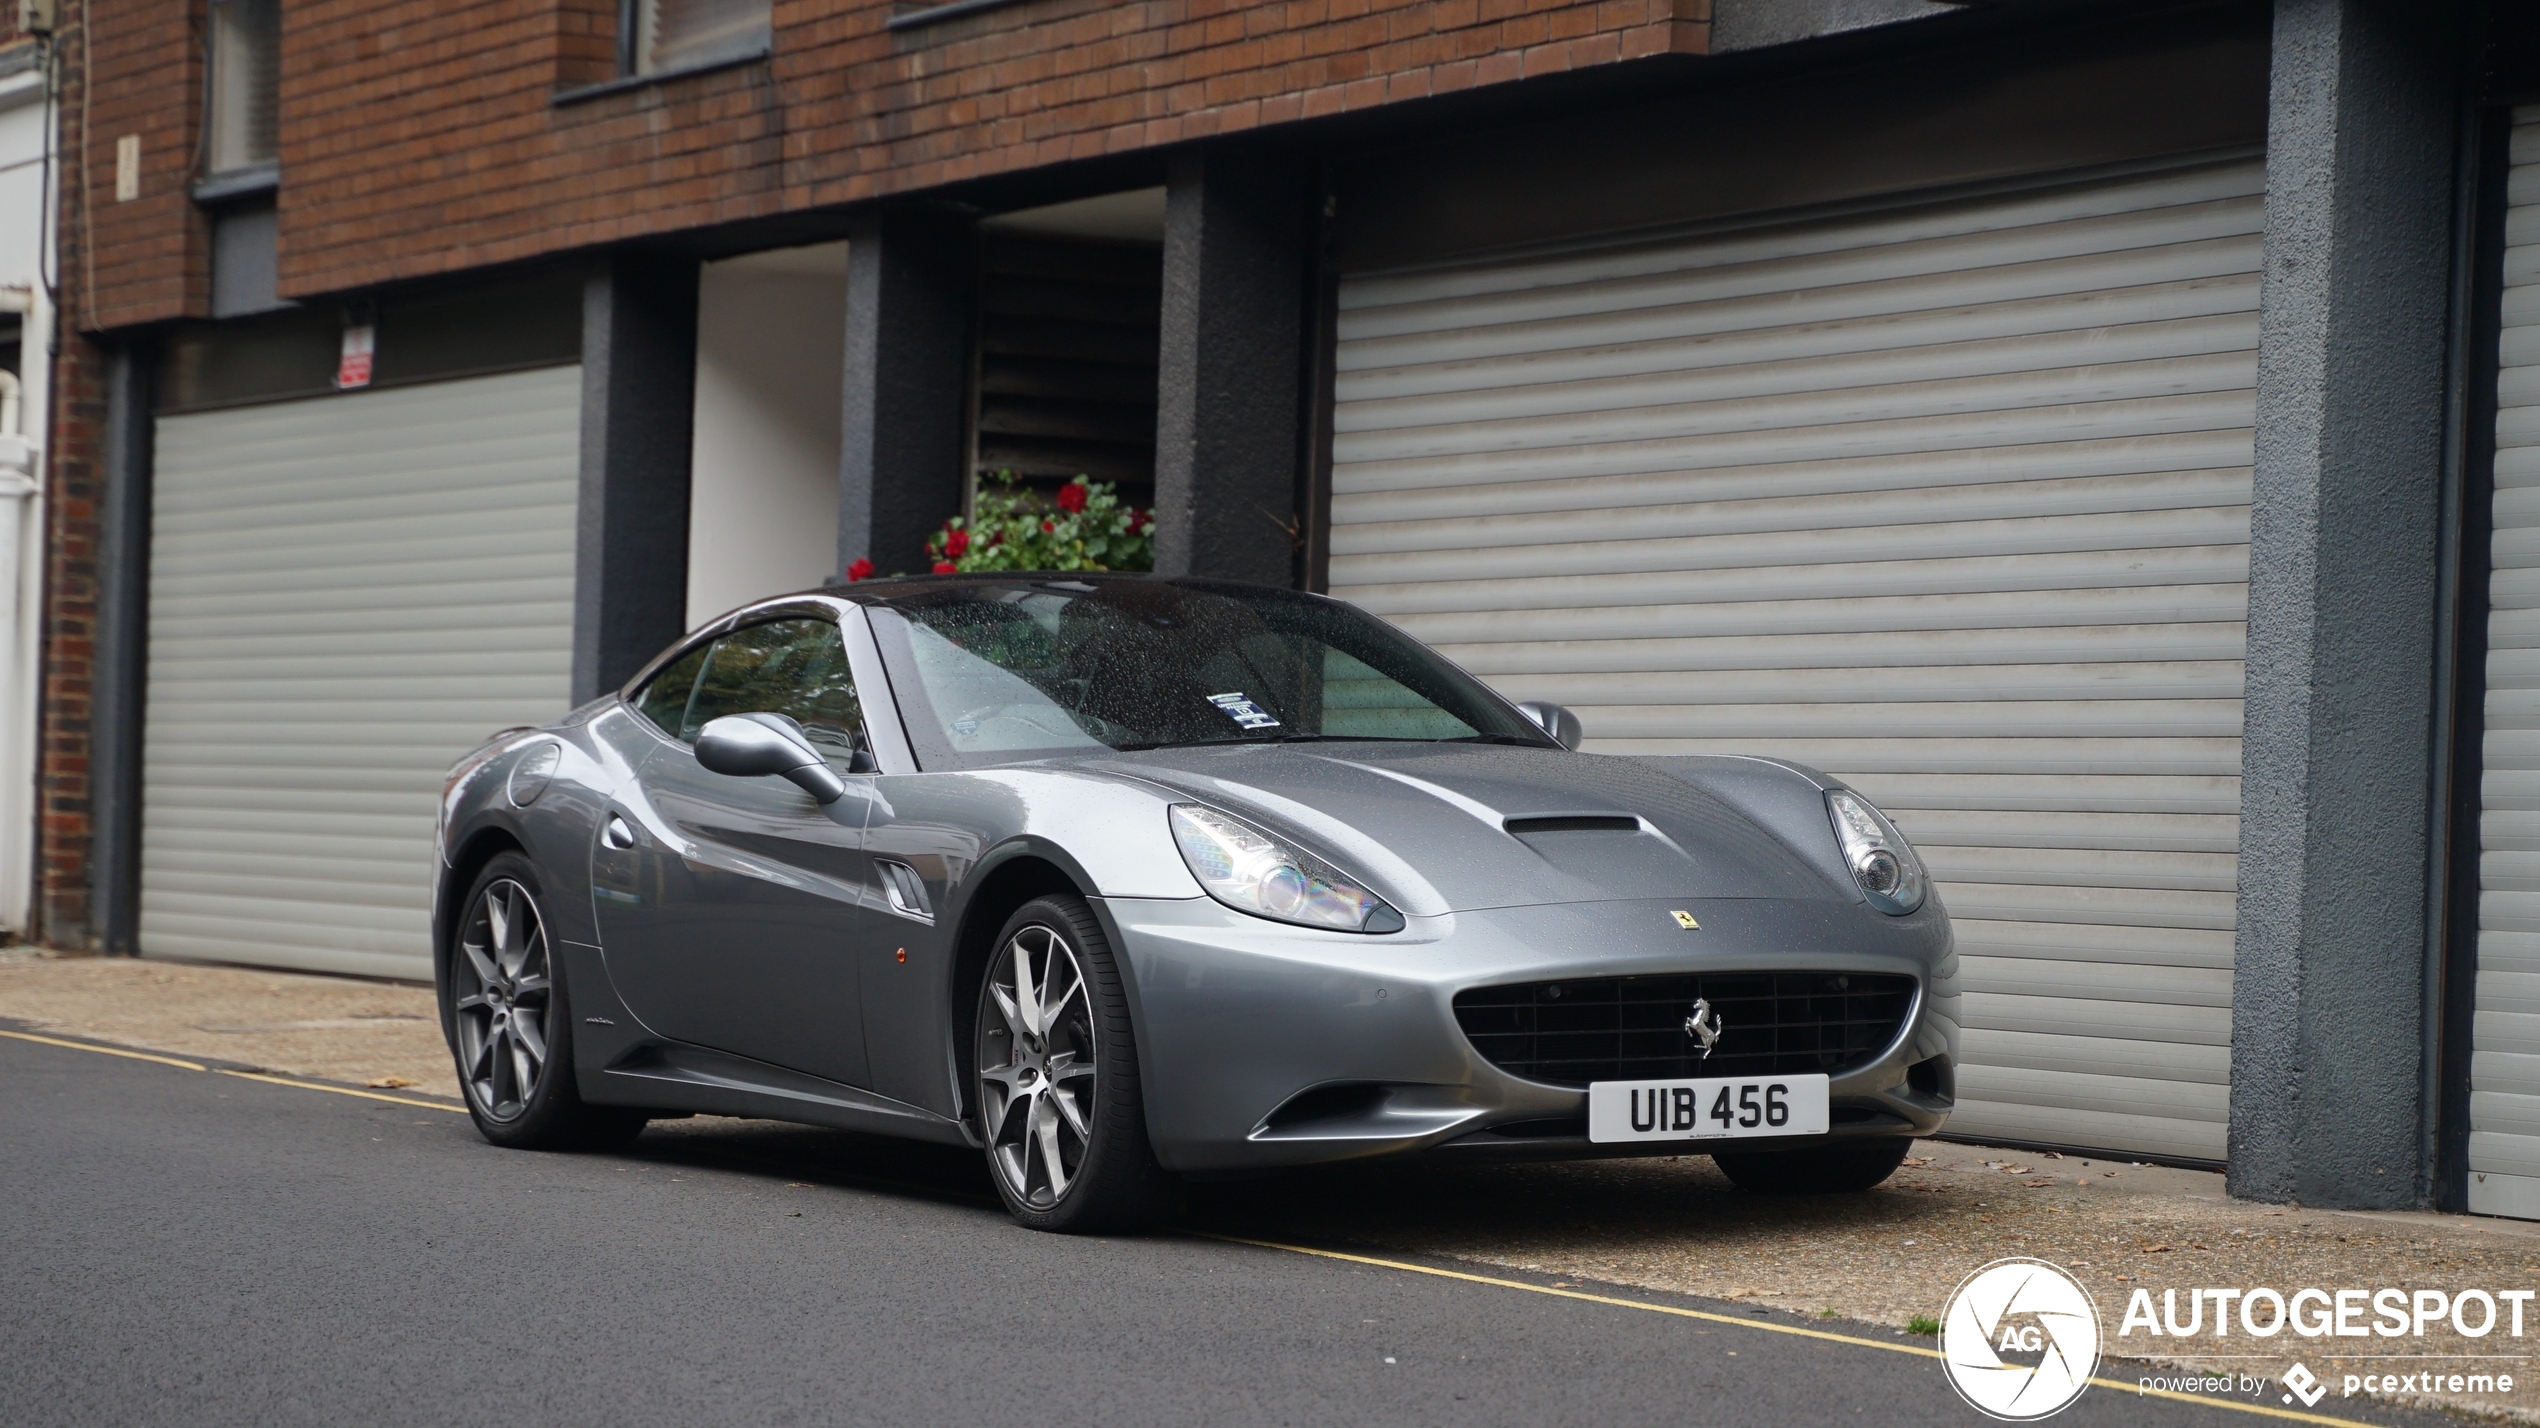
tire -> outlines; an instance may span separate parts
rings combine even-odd
[[[613,1149],[635,1139],[647,1121],[641,1112],[587,1105],[580,1099],[574,1072],[570,1005],[567,985],[553,959],[536,866],[519,853],[503,853],[490,861],[469,889],[444,962],[440,991],[442,1019],[469,1113],[486,1140],[511,1149]]]
[[[1033,900],[1011,916],[997,936],[980,989],[973,1044],[978,1119],[991,1178],[1014,1220],[1029,1228],[1066,1233],[1097,1233],[1137,1229],[1155,1223],[1174,1209],[1179,1184],[1158,1166],[1147,1138],[1134,1037],[1117,961],[1088,905],[1080,898],[1053,896]]]
[[[1723,1173],[1743,1192],[1762,1195],[1797,1195],[1865,1192],[1886,1180],[1901,1164],[1913,1143],[1906,1137],[1845,1140],[1807,1149],[1742,1153],[1714,1152],[1713,1159]]]

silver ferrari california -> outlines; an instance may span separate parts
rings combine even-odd
[[[702,1113],[782,1119],[978,1147],[1015,1218],[1054,1231],[1128,1227],[1163,1212],[1183,1180],[1366,1157],[1506,1158],[1708,1153],[1741,1188],[1769,1192],[1861,1190],[1882,1181],[1953,1106],[1958,1011],[1951,929],[1912,847],[1868,799],[1816,771],[1759,757],[1610,757],[1577,752],[1579,721],[1558,705],[1509,703],[1441,656],[1349,604],[1284,590],[1152,577],[1019,575],[874,581],[753,604],[695,631],[615,692],[543,728],[505,731],[456,765],[441,799],[435,921],[440,1008],[474,1120],[491,1141],[520,1148],[622,1144],[650,1119]]]

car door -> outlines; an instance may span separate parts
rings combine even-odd
[[[704,723],[723,715],[766,712],[789,716],[842,775],[856,769],[864,737],[861,710],[835,619],[825,612],[752,623],[732,630],[664,669],[637,701],[658,738],[603,828],[594,855],[595,908],[612,977],[630,1009],[656,1033],[862,1087],[868,1079],[853,926],[868,878],[860,839],[870,782],[854,780],[849,796],[825,808],[786,779],[722,776],[698,765],[692,743]]]

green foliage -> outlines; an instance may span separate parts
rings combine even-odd
[[[1014,571],[1142,571],[1153,569],[1154,513],[1121,505],[1113,482],[1096,483],[1081,475],[1059,489],[1055,500],[1043,498],[1007,471],[995,474],[996,488],[982,485],[976,496],[972,518],[952,517],[927,543],[927,552],[936,573]]]
[[[1938,1335],[1942,1326],[1938,1319],[1925,1315],[1915,1315],[1910,1317],[1906,1329],[1908,1333],[1917,1335],[1934,1336]]]

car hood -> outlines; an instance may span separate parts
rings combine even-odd
[[[1689,781],[1635,760],[1542,748],[1461,744],[1335,741],[1312,744],[1202,746],[1066,761],[1075,766],[1143,780],[1265,824],[1369,883],[1411,915],[1564,902],[1635,898],[1851,900],[1822,874],[1823,865],[1775,836],[1736,806]],[[1815,800],[1812,786],[1793,790]],[[1833,831],[1817,819],[1830,846]]]

